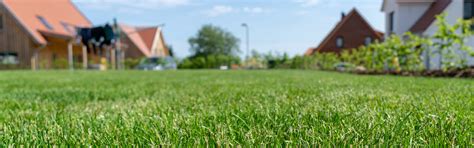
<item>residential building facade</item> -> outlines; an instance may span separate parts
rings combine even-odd
[[[375,30],[363,17],[358,11],[358,10],[354,8],[347,15],[343,14],[341,20],[323,41],[315,48],[311,48],[307,50],[306,55],[312,55],[318,53],[325,53],[329,52],[339,54],[345,50],[350,50],[358,48],[369,44],[377,40],[379,41],[383,40],[383,33]]]
[[[473,20],[474,16],[474,0],[384,0],[382,6],[382,10],[385,14],[386,29],[386,36],[393,34],[400,35],[400,36],[407,32],[411,32],[421,36],[428,37],[434,35],[438,29],[436,25],[436,16],[443,13],[447,14],[446,21],[451,24],[455,24],[459,18],[460,19]],[[424,53],[425,66],[430,69],[439,69],[441,66],[441,56]],[[474,57],[468,56],[466,52],[459,51],[458,54],[461,54],[467,60],[469,65],[474,66]],[[474,47],[474,37],[470,37],[467,41],[468,46]]]
[[[127,58],[137,58],[144,57],[151,58],[162,57],[166,57],[170,56],[170,52],[164,39],[162,29],[161,27],[137,27],[121,24],[120,27],[122,31],[122,36],[121,40],[122,42],[122,46],[125,50],[125,54]]]
[[[77,28],[90,28],[94,27],[84,14],[69,0],[0,0],[0,69],[60,69],[74,67],[90,68],[102,64],[104,58],[108,60],[110,64],[117,65],[120,60],[127,59],[135,59],[147,57],[162,57],[169,56],[169,51],[164,41],[162,31],[160,27],[148,27],[144,28],[119,25],[120,30],[122,30],[120,41],[120,50],[111,49],[117,47],[117,43],[113,47],[99,48],[100,52],[90,52],[91,45],[84,45],[81,43]]]
[[[58,61],[66,61],[67,66],[67,59],[71,57],[78,62],[82,62],[82,45],[73,43],[75,32],[75,27],[89,27],[93,24],[68,0],[2,0],[0,3],[0,69],[11,68],[24,68],[22,69],[30,68],[35,69],[44,68],[48,69],[53,68]]]

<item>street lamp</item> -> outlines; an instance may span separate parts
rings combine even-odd
[[[249,57],[250,48],[249,45],[250,47],[249,38],[249,25],[245,23],[243,23],[242,26],[243,27],[246,29],[246,59],[250,58]]]

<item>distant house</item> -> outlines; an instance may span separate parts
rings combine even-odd
[[[122,43],[122,47],[125,49],[125,53],[124,53],[127,58],[134,58],[149,57],[147,58],[156,57],[165,57],[170,56],[170,53],[166,43],[165,43],[161,27],[135,27],[127,25],[122,24],[120,27],[123,34],[121,39]]]
[[[459,19],[474,20],[474,0],[384,0],[382,6],[382,10],[385,14],[386,29],[387,36],[393,34],[402,35],[406,32],[411,32],[421,36],[432,36],[438,29],[435,23],[435,16],[445,12],[449,15],[446,18],[449,23],[454,24]],[[425,53],[426,58],[431,60],[425,60],[425,65],[431,69],[436,69],[440,67],[440,56],[429,57],[430,55]],[[474,47],[474,37],[471,37],[467,43],[472,47]],[[467,57],[470,65],[474,65],[474,58],[470,57]]]
[[[76,32],[75,27],[90,27],[92,24],[76,7],[70,0],[2,0],[0,3],[0,68],[4,68],[7,66],[12,66],[16,68],[53,68],[55,62],[63,59],[68,60],[68,52],[69,46],[73,51],[73,56],[75,61],[82,62],[82,45],[72,43]]]
[[[107,58],[113,64],[111,57],[112,53],[102,49],[102,53],[90,52],[78,41],[76,28],[89,28],[94,26],[91,23],[70,0],[0,0],[0,69],[12,68],[28,69],[26,68],[39,69],[66,68],[79,65],[85,67],[100,63],[102,58]],[[169,51],[164,41],[161,28],[157,27],[149,27],[145,28],[120,25],[122,32],[121,41],[122,49],[122,53],[114,53],[126,59],[132,58],[153,57],[163,57],[169,55]]]
[[[344,50],[348,50],[360,47],[361,46],[367,45],[377,40],[383,40],[383,33],[377,31],[371,27],[371,26],[363,17],[358,11],[355,7],[349,14],[345,15],[343,14],[341,20],[323,41],[319,45],[319,46],[315,48],[311,48],[307,50],[306,55],[312,55],[316,53],[325,53],[330,52],[338,54]]]

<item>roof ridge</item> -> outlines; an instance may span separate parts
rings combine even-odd
[[[49,30],[50,33],[72,36],[74,34],[66,28],[64,24],[76,26],[88,26],[92,25],[91,21],[85,16],[71,0],[40,0],[42,1],[34,0],[2,0],[0,4],[6,9],[6,13],[12,16],[19,26],[25,30],[25,33],[30,35],[32,41],[36,44],[44,45],[48,42],[45,37],[40,32],[45,26],[50,25],[55,29],[53,30]],[[39,23],[37,20],[39,15],[45,18],[47,22],[47,25],[43,22]]]
[[[325,46],[338,30],[347,23],[349,19],[355,16],[359,16],[364,24],[372,31],[372,33],[380,38],[383,38],[380,33],[373,28],[364,17],[360,14],[356,7],[352,8],[348,15],[344,17],[341,21],[339,21],[336,25],[316,48],[309,48],[306,54],[312,54],[317,51],[321,50],[322,47]],[[313,51],[308,51],[311,50]]]
[[[353,8],[348,15],[344,16],[344,18],[341,18],[343,19],[339,21],[336,25],[328,34],[321,42],[316,48],[313,48],[313,51],[309,52],[312,54],[317,50],[321,49],[319,48],[326,44],[326,42],[328,42],[330,38],[335,33],[336,29],[337,31],[350,17],[351,16],[355,14],[355,12]]]

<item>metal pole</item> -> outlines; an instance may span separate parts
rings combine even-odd
[[[251,58],[249,57],[250,55],[250,40],[249,42],[250,36],[249,32],[249,28],[247,25],[246,29],[247,27],[246,31],[247,37],[246,35],[247,40],[246,38],[247,42],[247,58]]]
[[[114,67],[117,67],[117,69],[122,70],[124,69],[124,57],[122,56],[123,52],[121,48],[121,31],[118,22],[116,18],[114,18],[114,26],[116,37],[116,52],[113,53],[113,56],[115,60]],[[117,58],[118,57],[120,58]]]
[[[249,29],[249,25],[245,23],[243,23],[242,26],[245,27],[246,31],[246,60],[248,60],[250,52],[250,44],[249,37],[250,39]]]

